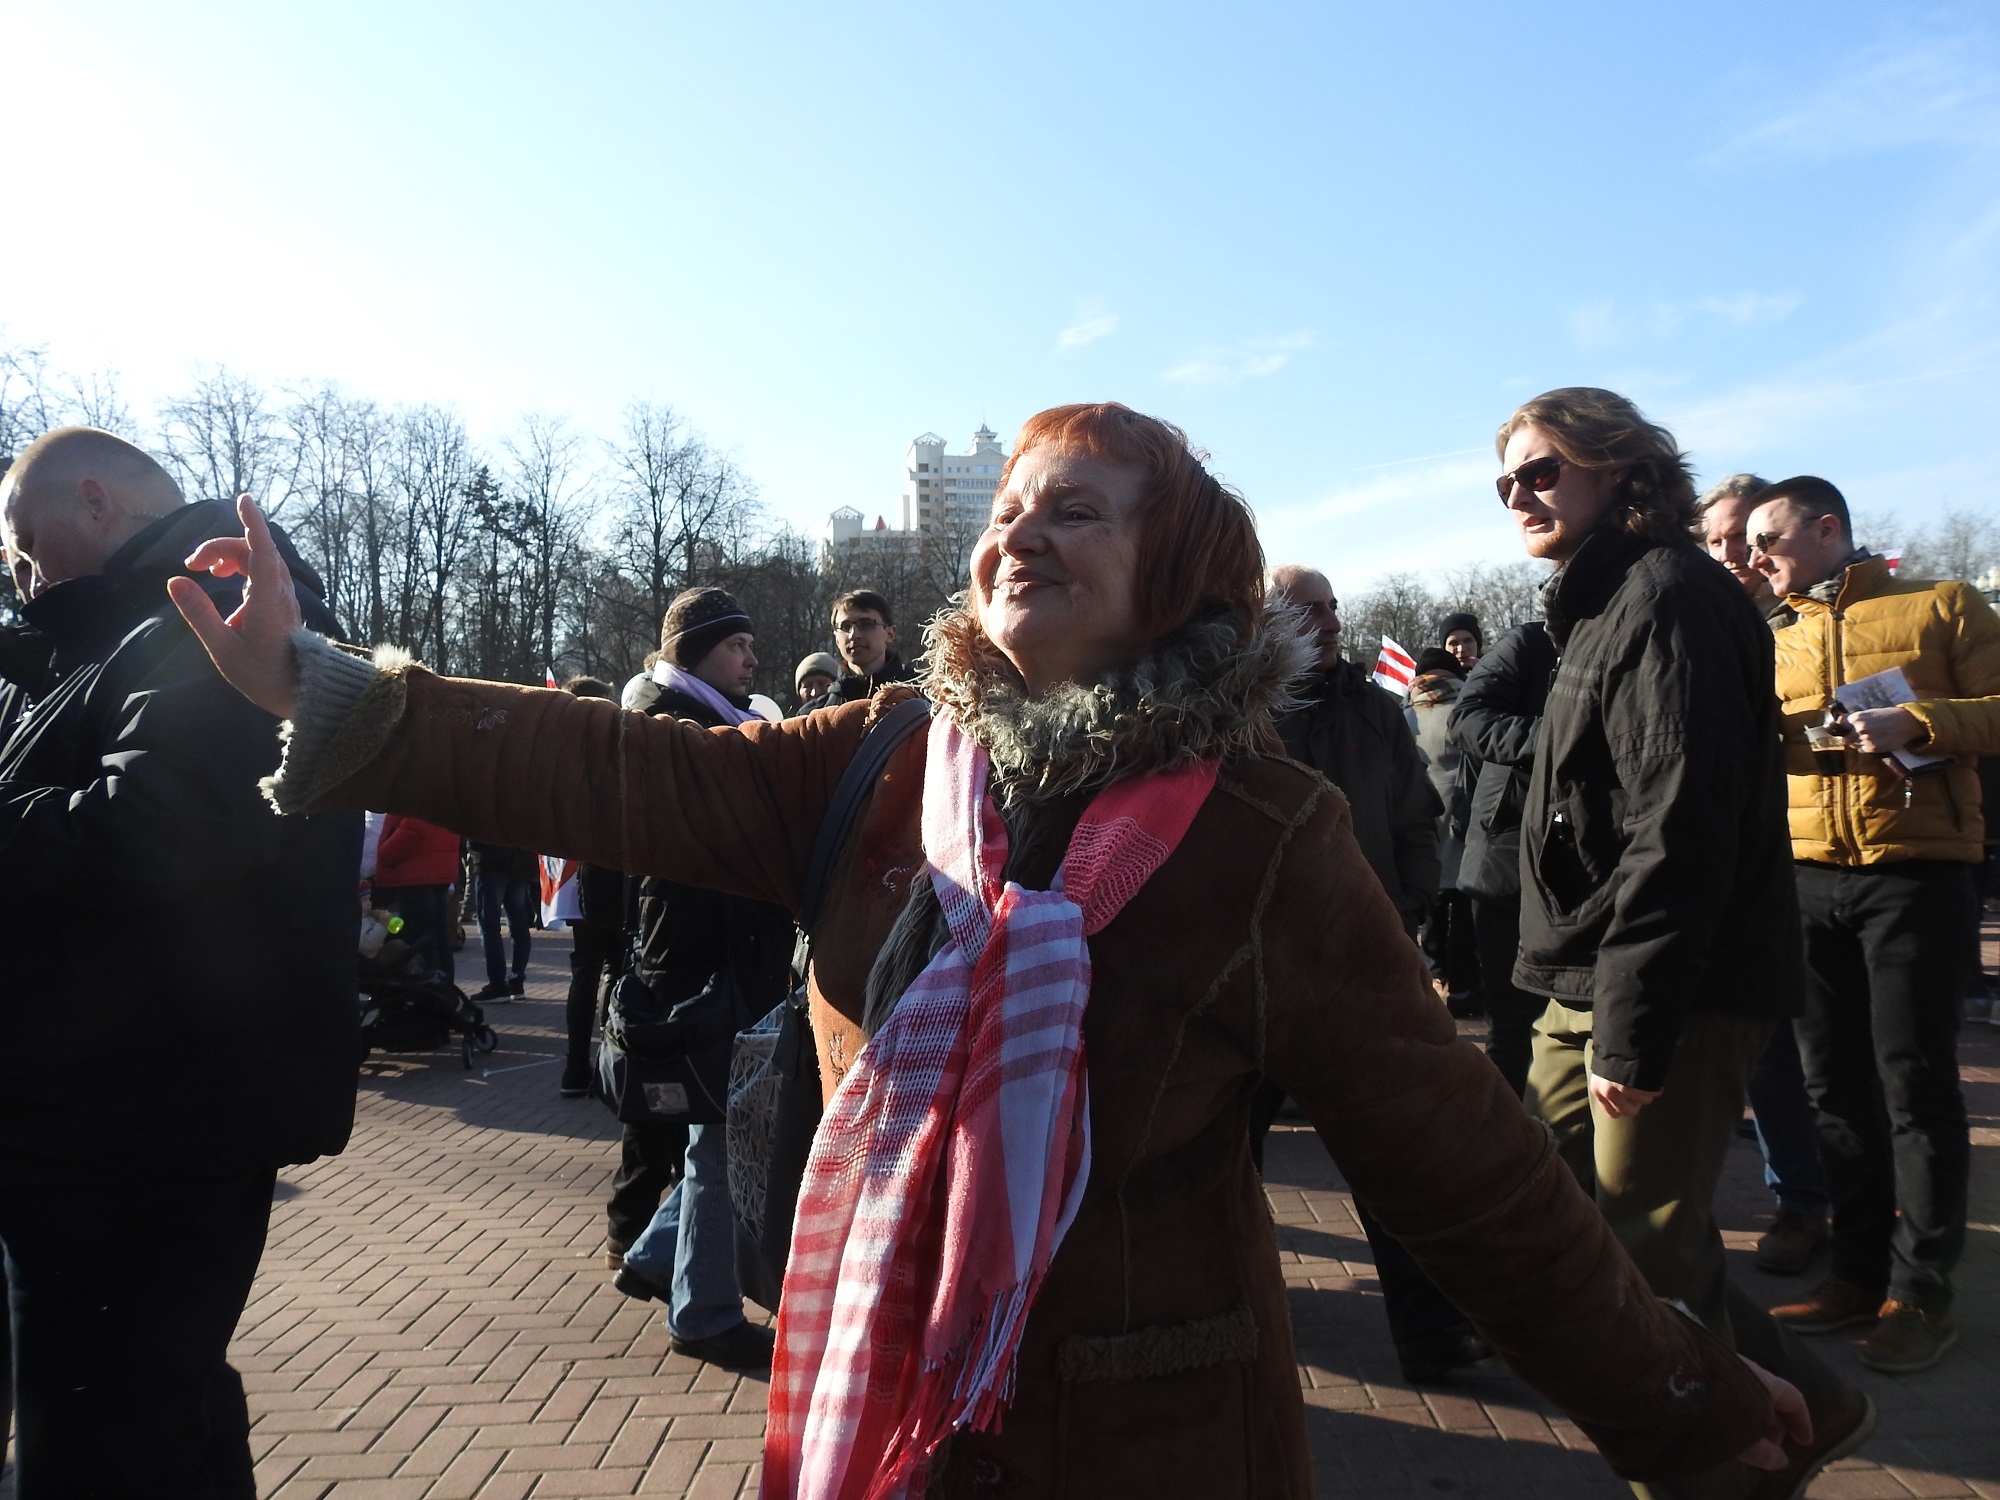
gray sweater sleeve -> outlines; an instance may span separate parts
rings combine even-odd
[[[396,648],[380,648],[370,657],[302,627],[293,634],[293,646],[301,677],[294,718],[282,727],[283,756],[278,770],[260,784],[263,792],[280,813],[301,813],[380,751],[401,719],[404,695],[401,670],[412,662],[408,654]]]

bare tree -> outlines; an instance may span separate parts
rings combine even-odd
[[[161,402],[159,442],[167,462],[190,500],[231,499],[242,493],[253,494],[274,517],[282,512],[285,496],[278,486],[285,468],[281,426],[271,407],[270,393],[249,379],[220,366],[199,375],[193,391]]]
[[[1430,643],[1434,625],[1444,611],[1441,601],[1416,574],[1400,573],[1385,576],[1357,599],[1342,602],[1345,654],[1365,666],[1373,666],[1380,648],[1380,637],[1387,636],[1414,654]]]
[[[1462,611],[1476,616],[1489,643],[1507,629],[1542,616],[1541,587],[1549,575],[1547,566],[1525,560],[1508,564],[1476,564],[1447,571],[1443,577],[1440,613]],[[1436,644],[1436,630],[1432,634],[1419,644]]]
[[[297,391],[281,415],[286,472],[285,487],[291,498],[286,520],[294,542],[319,572],[328,592],[326,602],[343,624],[364,634],[382,627],[380,567],[386,554],[379,476],[387,428],[374,403],[346,398],[331,381]]]
[[[395,571],[397,586],[395,611],[400,629],[394,638],[415,643],[439,671],[448,670],[453,659],[448,603],[476,503],[467,496],[476,467],[465,430],[455,414],[433,404],[404,409],[395,424],[390,470],[401,512],[404,548]]]
[[[581,441],[559,420],[530,414],[504,445],[509,461],[508,489],[513,503],[504,514],[508,537],[518,556],[522,607],[535,650],[544,668],[553,668],[559,653],[558,625],[562,596],[578,576],[583,527],[580,502],[584,493]]]
[[[974,548],[985,527],[985,519],[964,507],[947,506],[939,508],[939,514],[922,528],[922,555],[926,578],[926,616],[968,586],[970,560]]]
[[[123,436],[135,432],[131,412],[120,391],[116,375],[110,372],[97,372],[88,375],[67,377],[69,420]]]
[[[47,347],[0,345],[0,458],[12,458],[38,435],[62,424],[64,412],[60,394],[47,368]]]
[[[2000,562],[2000,528],[1991,517],[1960,510],[1949,510],[1908,538],[1902,567],[1910,576],[1971,582]]]
[[[620,440],[610,448],[614,502],[612,555],[621,570],[638,588],[633,602],[655,629],[672,597],[683,588],[706,582],[731,565],[756,520],[755,490],[730,458],[714,451],[668,407],[640,401],[628,407]]]

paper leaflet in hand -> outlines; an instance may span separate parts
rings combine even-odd
[[[1893,667],[1837,687],[1834,696],[1848,712],[1895,707],[1918,701],[1902,669]],[[1944,765],[1953,758],[1947,755],[1904,749],[1895,752],[1889,757],[1906,773],[1915,774]]]

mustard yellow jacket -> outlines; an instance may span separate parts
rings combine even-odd
[[[1977,861],[1984,855],[1977,757],[2000,753],[2000,620],[1979,593],[1965,583],[1895,578],[1878,557],[1850,566],[1832,605],[1798,594],[1785,600],[1798,619],[1776,631],[1776,688],[1782,708],[1794,858],[1853,867],[1913,859]],[[1928,730],[1929,740],[1911,748],[1957,757],[1942,773],[1919,776],[1907,788],[1874,756],[1847,749],[1844,774],[1822,775],[1803,735],[1807,724],[1817,725],[1840,686],[1892,667],[1901,667],[1919,700],[1907,706]]]

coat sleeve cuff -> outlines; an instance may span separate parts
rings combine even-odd
[[[1917,753],[1984,756],[2000,754],[2000,699],[1939,699],[1914,702],[1902,706],[1923,725],[1925,739],[1908,747]]]
[[[398,648],[380,647],[371,655],[335,643],[303,627],[292,638],[301,677],[294,717],[282,727],[283,756],[278,770],[259,784],[265,795],[281,814],[316,811],[329,792],[379,754],[401,721],[406,700],[404,673],[414,660]]]

